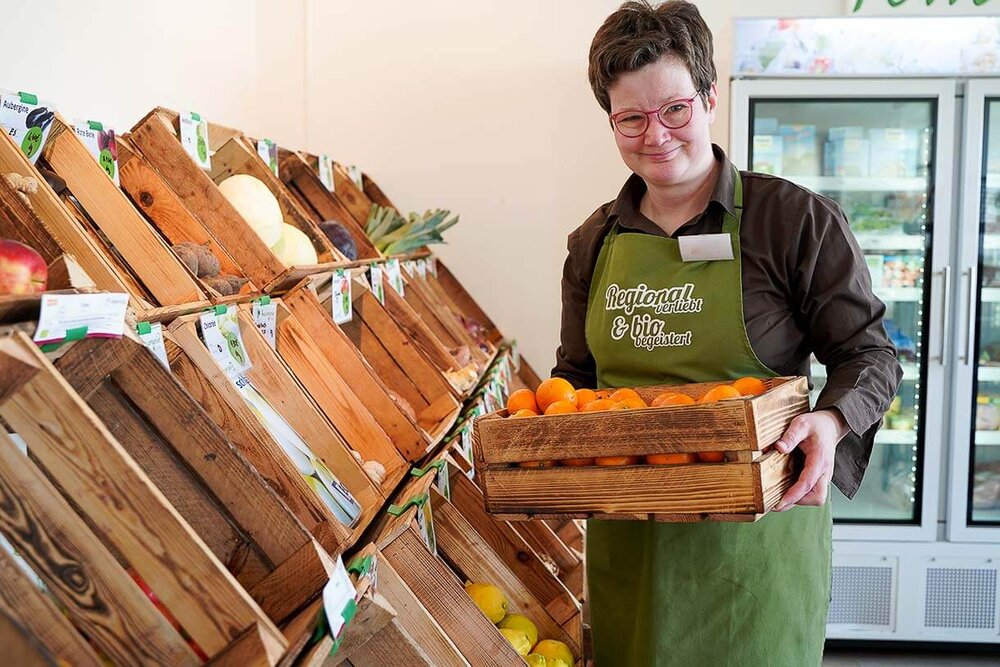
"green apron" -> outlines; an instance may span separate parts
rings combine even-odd
[[[821,664],[831,581],[831,512],[829,502],[821,508],[796,507],[784,513],[770,513],[755,523],[659,523],[651,521],[588,521],[586,563],[593,644],[597,667],[672,665],[691,667],[728,665],[802,667]],[[722,230],[730,236],[734,260],[683,262],[678,240],[639,233],[620,233],[616,224],[608,233],[597,260],[589,298],[586,328],[588,345],[596,361],[599,388],[701,382],[745,376],[772,377],[776,375],[759,360],[752,349],[744,326],[739,231],[742,209],[742,182],[738,172],[734,182],[735,217],[727,212]]]

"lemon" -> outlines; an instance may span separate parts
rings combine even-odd
[[[467,583],[465,587],[467,593],[491,622],[495,624],[501,621],[507,613],[508,603],[504,593],[494,585],[483,583]]]
[[[509,628],[501,628],[500,631],[511,644],[520,656],[526,656],[531,649],[528,637],[523,631]]]
[[[526,661],[530,667],[548,667],[546,658],[542,655],[537,653],[531,653],[525,657]]]
[[[548,639],[540,641],[534,648],[533,651],[546,657],[550,664],[550,667],[559,667],[556,661],[560,660],[566,663],[566,667],[570,667],[574,664],[575,660],[571,651],[565,643],[555,640]]]
[[[573,666],[559,658],[554,658],[550,667],[571,667]]]
[[[498,625],[499,628],[508,628],[523,631],[527,636],[531,646],[534,646],[538,640],[538,632],[537,628],[533,622],[525,616],[518,614],[509,614],[503,618]]]

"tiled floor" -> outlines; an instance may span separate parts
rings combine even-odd
[[[990,665],[1000,665],[1000,646],[998,646],[995,655],[985,655],[949,653],[908,652],[886,651],[867,651],[836,649],[827,649],[823,663],[824,667],[903,667],[918,666],[951,667],[984,667]]]

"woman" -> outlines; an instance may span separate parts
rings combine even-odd
[[[867,265],[837,204],[776,177],[738,172],[709,136],[718,103],[710,32],[693,4],[674,0],[655,8],[644,2],[628,2],[608,18],[595,36],[590,53],[590,82],[600,104],[608,113],[622,160],[633,172],[616,199],[598,209],[568,240],[569,255],[564,270],[561,344],[553,373],[581,387],[692,383],[749,376],[806,375],[811,352],[827,367],[828,379],[813,411],[796,418],[775,446],[785,453],[797,448],[805,454],[805,469],[774,512],[753,524],[590,521],[587,534],[587,571],[595,656],[598,667],[625,665],[817,665],[821,662],[831,581],[831,512],[827,492],[831,478],[848,497],[858,489],[880,420],[900,382],[901,370],[882,323],[884,307],[872,294]],[[684,303],[668,312],[626,308],[609,297],[624,290],[656,290],[683,286]]]

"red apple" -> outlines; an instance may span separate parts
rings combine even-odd
[[[0,240],[0,295],[14,295],[38,293],[45,291],[47,279],[47,264],[40,254],[28,246],[13,240]]]

